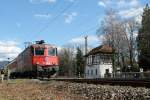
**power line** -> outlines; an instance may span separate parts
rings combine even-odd
[[[50,25],[51,24],[56,21],[59,17],[69,9],[75,4],[76,1],[77,3],[77,0],[73,1],[75,2],[71,2],[71,4],[70,4],[62,10],[60,11],[61,12],[56,15],[54,15],[56,16],[52,18],[54,19],[52,19],[41,29],[37,32],[36,33],[36,34],[31,36],[30,34],[28,38],[29,40],[32,39],[33,41],[33,37],[36,38],[34,37],[38,37],[39,34],[37,33],[40,33],[47,29]],[[33,33],[35,33],[34,31]],[[61,8],[62,8],[62,7],[61,6]],[[53,7],[53,9],[54,9],[54,8]],[[24,44],[24,43],[23,42],[23,44]]]
[[[98,29],[98,25],[99,24],[95,25],[85,30],[80,34],[77,36],[85,34],[83,35],[88,35],[83,33],[87,33],[90,32],[94,30],[96,31],[97,27]],[[88,25],[85,23],[80,23],[80,26],[83,26],[84,24]],[[100,17],[98,12],[97,14],[96,12],[96,17]],[[90,21],[93,20],[92,18]],[[88,20],[88,22],[89,22],[89,21]]]
[[[59,13],[51,20],[41,29],[40,28],[39,32],[36,33],[39,33],[40,33],[47,29],[50,25],[51,24],[56,21],[59,17],[69,9],[75,4],[76,1],[77,3],[77,0],[73,2],[65,8]],[[90,31],[97,30],[95,29],[99,26],[97,25],[94,26],[89,28],[81,33],[82,36],[84,34],[82,33],[92,32]],[[97,15],[98,17],[98,14]],[[37,35],[38,35],[39,34],[37,34]],[[36,36],[35,35],[35,37],[36,37]]]
[[[87,29],[82,32],[80,32],[82,33],[77,35],[79,36],[84,35],[85,36],[89,34],[86,34],[92,31],[96,31],[96,30],[98,27],[98,25],[94,25],[96,26],[93,26]]]
[[[89,31],[97,30],[95,29],[99,26],[98,25],[94,25],[96,26],[91,27],[83,32],[84,33],[91,32]]]
[[[50,25],[51,24],[57,20],[60,16],[73,6],[77,0],[75,1],[70,4],[59,13],[50,21],[41,29],[40,28],[39,32],[36,33],[40,33],[47,29]]]

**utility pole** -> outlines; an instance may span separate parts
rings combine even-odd
[[[85,38],[85,56],[87,53],[87,44],[88,46],[87,42],[88,36],[83,37]]]
[[[8,66],[7,66],[7,80],[9,81],[9,78],[10,78],[10,70],[9,69]],[[8,64],[7,65],[10,63],[10,58],[7,58],[8,59]]]
[[[88,36],[83,37],[85,38],[85,55],[87,54],[87,49],[88,45],[87,42]],[[84,66],[85,66],[84,69],[84,77],[86,77],[86,66],[87,60],[85,56],[85,63]]]

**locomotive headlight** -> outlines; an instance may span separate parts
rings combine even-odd
[[[39,64],[39,62],[36,63]]]

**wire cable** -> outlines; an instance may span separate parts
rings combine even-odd
[[[51,24],[56,21],[59,17],[69,9],[76,3],[74,2],[73,2],[65,8],[59,13],[50,21],[41,29],[40,28],[39,32],[36,33],[40,33],[47,29],[50,25]]]

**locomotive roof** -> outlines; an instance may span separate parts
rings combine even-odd
[[[47,47],[55,47],[55,46],[48,44],[34,44],[30,46],[35,47],[42,47],[40,48]]]

